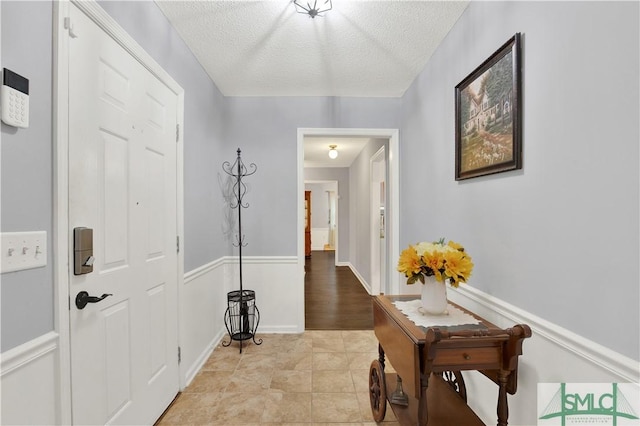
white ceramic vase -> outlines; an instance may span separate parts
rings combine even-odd
[[[422,288],[421,300],[423,309],[425,313],[435,315],[447,314],[447,305],[446,282],[438,282],[434,276],[427,276],[425,279],[425,284],[421,284]]]

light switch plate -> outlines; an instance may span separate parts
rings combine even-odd
[[[11,232],[1,233],[1,243],[0,250],[1,264],[0,273],[10,272],[28,269],[43,267],[47,265],[47,235],[46,231],[35,231],[33,232]]]

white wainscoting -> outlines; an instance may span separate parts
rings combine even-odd
[[[509,413],[509,424],[528,426],[537,424],[537,383],[562,383],[629,382],[638,383],[640,379],[640,363],[624,356],[585,338],[478,290],[470,286],[462,285],[458,289],[448,288],[448,295],[450,300],[478,314],[500,327],[510,327],[521,322],[528,325],[532,328],[532,337],[524,341],[523,354],[520,358],[518,374],[518,389],[516,395],[508,395]],[[497,419],[496,412],[497,386],[479,373],[464,372],[467,389],[468,403],[486,424],[495,424]]]
[[[311,228],[311,249],[315,251],[320,250],[320,251],[324,250],[324,244],[328,244],[329,238],[329,228]]]
[[[304,285],[297,257],[293,256],[281,257],[253,257],[243,256],[243,289],[254,290],[256,295],[256,304],[260,313],[260,321],[257,333],[302,333],[304,329],[304,288],[299,288]],[[239,290],[239,270],[237,257],[231,257],[226,259],[228,291]],[[299,300],[301,294],[303,299]]]
[[[226,300],[226,291],[224,257],[184,274],[183,287],[180,294],[179,331],[181,354],[180,372],[181,376],[181,387],[186,387],[192,380],[204,364],[224,333],[225,328],[223,319]]]
[[[52,425],[61,423],[57,414],[60,413],[59,406],[57,378],[58,366],[58,333],[50,332],[5,352],[0,355],[0,381],[1,393],[0,424],[7,425]]]

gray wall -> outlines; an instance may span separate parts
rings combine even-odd
[[[412,242],[446,237],[463,243],[473,258],[476,267],[468,284],[632,358],[639,360],[639,154],[639,2],[472,2],[403,99],[401,135],[401,248]],[[523,170],[458,182],[454,181],[454,87],[516,32],[523,32]]]
[[[350,243],[349,239],[350,231],[350,202],[349,173],[349,168],[330,167],[326,168],[304,168],[304,180],[334,180],[338,182],[338,213],[337,217],[338,225],[338,257],[337,261],[345,263],[349,261],[349,251]]]
[[[254,161],[258,167],[257,174],[247,179],[251,186],[246,200],[252,205],[243,214],[243,232],[246,236],[247,247],[243,248],[243,254],[255,256],[297,256],[297,128],[398,128],[401,99],[361,98],[281,97],[245,97],[240,98],[227,98],[228,112],[228,130],[226,142],[230,147],[241,146],[248,161]],[[339,248],[341,258],[345,253],[341,244]],[[235,254],[236,249],[229,245],[230,253]],[[344,223],[341,215],[339,222]],[[344,236],[342,227],[339,232]],[[246,122],[251,117],[251,124]]]
[[[52,4],[48,2],[13,2],[1,1],[2,65],[30,79],[30,126],[26,129],[19,129],[1,124],[1,193],[0,207],[2,232],[29,231],[47,231],[48,243],[47,267],[1,274],[1,308],[0,350],[3,351],[53,330],[53,310],[52,195],[52,89]]]

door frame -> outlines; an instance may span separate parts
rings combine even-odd
[[[384,239],[386,248],[386,237],[387,233],[386,218],[387,181],[386,172],[387,165],[386,156],[386,150],[383,145],[370,159],[370,177],[369,181],[370,193],[370,239],[371,243],[370,248],[370,270],[371,281],[370,286],[372,295],[386,294],[386,281],[381,273],[381,266],[378,261],[381,255],[380,242],[380,228],[379,224],[380,214],[380,188],[379,179],[374,179],[379,176],[374,169],[376,163],[382,163],[384,166],[384,173],[383,180],[385,187],[385,210]],[[388,267],[388,257],[385,255],[384,275],[387,275]]]
[[[70,252],[72,249],[70,235],[68,202],[69,198],[68,186],[69,182],[68,142],[69,132],[68,94],[69,90],[69,30],[65,18],[69,16],[70,4],[75,5],[141,64],[173,92],[177,97],[177,118],[178,130],[176,147],[177,197],[176,227],[179,240],[184,242],[184,205],[183,188],[184,176],[183,153],[184,117],[184,89],[94,0],[71,0],[71,2],[53,2],[54,25],[53,32],[53,146],[54,150],[53,197],[53,242],[54,254],[53,258],[54,302],[54,326],[58,336],[58,370],[57,374],[59,418],[61,424],[72,424],[70,322],[69,266],[71,262]],[[184,280],[184,251],[182,242],[177,257],[177,286],[178,300],[176,300],[179,321],[181,314],[180,298]],[[185,386],[183,366],[179,365],[179,385],[181,390]],[[180,340],[178,323],[178,338],[177,347]]]
[[[335,128],[297,128],[297,174],[298,178],[297,197],[297,249],[298,265],[297,281],[300,285],[296,286],[298,305],[298,316],[299,332],[304,331],[305,320],[304,303],[304,267],[305,263],[304,250],[304,140],[306,136],[343,137],[357,137],[384,138],[389,140],[389,148],[387,166],[388,185],[387,244],[387,254],[390,259],[397,259],[399,255],[399,129]],[[390,294],[397,294],[399,290],[399,275],[387,270],[388,282],[388,290]]]

